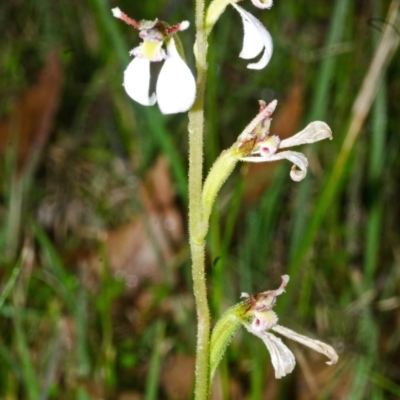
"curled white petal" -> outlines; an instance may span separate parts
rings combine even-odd
[[[156,95],[153,93],[150,97],[149,93],[150,81],[150,61],[145,59],[139,58],[134,58],[130,63],[126,69],[124,75],[124,80],[123,85],[128,95],[134,100],[143,105],[147,106],[154,105],[156,101]]]
[[[196,93],[196,83],[191,71],[187,65],[180,56],[177,50],[173,39],[171,39],[167,47],[167,55],[166,60],[160,72],[157,82],[156,89],[158,104],[160,109],[163,114],[170,114],[184,112],[188,111],[194,102]]]
[[[251,14],[242,8],[234,3],[230,3],[241,14],[244,30],[243,46],[239,56],[244,59],[250,59],[255,57],[264,50],[262,57],[257,63],[248,64],[247,68],[252,69],[262,69],[267,65],[272,55],[273,45],[271,36],[261,22]]]
[[[261,332],[258,330],[253,329],[251,325],[247,324],[245,326],[248,331],[263,340],[271,356],[271,361],[275,371],[275,377],[278,379],[283,377],[292,372],[296,364],[294,355],[291,351],[281,340],[281,339],[266,331]]]
[[[326,363],[329,365],[335,364],[338,360],[338,356],[335,350],[329,345],[322,342],[302,335],[285,327],[279,325],[275,325],[272,329],[276,332],[302,344],[324,355],[331,360]]]
[[[291,151],[285,151],[266,156],[250,156],[239,158],[241,161],[254,162],[264,162],[275,161],[283,159],[286,159],[292,162],[294,165],[291,170],[290,175],[293,181],[300,181],[304,179],[307,173],[308,161],[306,157],[302,153]],[[295,168],[298,167],[299,169]]]
[[[285,139],[280,142],[279,148],[284,148],[306,144],[312,143],[326,139],[332,139],[332,132],[329,126],[325,122],[319,121],[314,121],[309,124],[301,131],[291,137]]]

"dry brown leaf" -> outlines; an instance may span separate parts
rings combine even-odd
[[[108,264],[112,273],[124,280],[128,289],[133,290],[141,283],[146,280],[158,283],[171,276],[170,266],[174,264],[177,251],[182,242],[184,235],[182,216],[174,203],[174,190],[168,164],[165,158],[160,157],[143,182],[139,183],[139,199],[143,212],[133,218],[131,222],[106,234],[105,242],[108,258]],[[89,261],[90,269],[98,276],[101,271],[104,262],[93,253]]]
[[[54,118],[58,107],[63,78],[62,67],[56,51],[50,51],[47,57],[46,64],[40,72],[38,76],[37,82],[27,89],[15,107],[15,111],[5,120],[0,122],[0,153],[4,153],[7,147],[15,143],[17,147],[18,161],[18,165],[20,170],[25,166],[30,156],[40,151],[48,140],[51,130]]]
[[[168,399],[179,400],[185,400],[189,398],[193,388],[194,371],[195,365],[195,360],[193,356],[191,356],[180,354],[168,357],[164,365],[161,378],[161,383]]]

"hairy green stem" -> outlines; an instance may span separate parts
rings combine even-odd
[[[209,392],[209,352],[210,330],[210,315],[208,306],[205,273],[205,239],[206,227],[202,226],[202,190],[203,148],[204,114],[204,100],[206,81],[207,63],[206,59],[207,53],[207,41],[204,29],[204,0],[196,0],[196,38],[195,51],[197,75],[197,93],[195,102],[189,114],[189,234],[192,262],[193,287],[198,321],[197,330],[196,364],[195,383],[195,400],[204,400],[208,398]]]

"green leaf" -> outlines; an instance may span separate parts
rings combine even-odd
[[[248,306],[248,302],[244,301],[228,309],[222,316],[217,323],[212,332],[210,347],[210,383],[211,383],[215,372],[228,346],[242,323]]]

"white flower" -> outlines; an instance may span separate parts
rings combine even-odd
[[[239,13],[242,19],[244,31],[243,46],[239,57],[246,59],[251,59],[256,57],[263,51],[262,57],[260,59],[257,63],[248,64],[247,68],[252,69],[262,69],[267,65],[271,58],[273,50],[273,45],[271,36],[261,22],[250,13],[234,3],[230,3]],[[256,0],[252,1],[255,5],[263,3],[262,2]],[[272,6],[272,3],[268,6]]]
[[[276,302],[276,297],[284,292],[284,289],[289,280],[289,276],[285,275],[282,278],[282,283],[279,289],[258,294],[255,297],[245,294],[250,304],[248,313],[252,313],[254,317],[250,324],[245,318],[242,323],[249,332],[262,339],[268,350],[271,356],[271,361],[275,371],[275,377],[279,379],[292,372],[296,364],[294,355],[290,349],[283,343],[281,339],[267,331],[272,330],[280,334],[298,342],[326,356],[331,360],[326,363],[329,365],[335,364],[338,360],[338,356],[335,350],[330,346],[322,342],[299,334],[285,327],[278,325],[278,318],[276,314],[272,309]]]
[[[132,99],[145,106],[150,106],[158,102],[159,108],[163,114],[170,114],[188,111],[195,100],[196,88],[195,80],[189,68],[178,52],[174,34],[189,27],[189,22],[184,21],[177,25],[171,26],[161,21],[142,21],[138,22],[130,18],[116,7],[112,11],[114,16],[122,20],[140,31],[139,35],[144,41],[129,53],[135,57],[125,70],[123,85],[127,93]],[[150,93],[151,71],[151,62],[159,62],[165,60],[158,77],[155,93]],[[161,46],[166,43],[166,52]]]
[[[332,133],[329,127],[326,123],[319,121],[315,121],[306,126],[306,128],[289,138],[282,140],[277,136],[269,136],[269,130],[271,119],[269,118],[275,109],[278,101],[275,100],[267,105],[262,101],[260,101],[260,112],[246,128],[243,133],[239,136],[237,143],[239,149],[250,142],[251,146],[250,150],[247,150],[244,155],[239,155],[239,160],[250,162],[266,162],[286,159],[290,161],[294,164],[290,173],[291,178],[295,181],[300,181],[305,178],[307,172],[308,162],[307,158],[301,152],[289,151],[277,152],[278,150],[294,146],[313,143],[325,139],[332,139]]]

